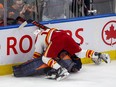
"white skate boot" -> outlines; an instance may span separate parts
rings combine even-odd
[[[100,58],[92,58],[92,60],[96,65],[100,65],[102,61],[102,59]]]
[[[92,61],[96,64],[98,65],[101,64],[102,60],[106,63],[110,63],[110,58],[108,54],[101,53],[95,52],[93,56],[92,57]]]
[[[60,68],[57,70],[53,69],[47,72],[46,78],[49,79],[57,79],[55,80],[59,81],[66,78],[69,74],[67,70],[64,68]]]
[[[56,80],[59,81],[66,78],[69,74],[67,70],[68,69],[63,68],[59,68],[56,76]]]
[[[100,57],[105,63],[110,63],[110,61],[111,63],[110,58],[108,54],[101,54]]]

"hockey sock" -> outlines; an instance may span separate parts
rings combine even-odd
[[[59,69],[61,67],[56,61],[51,58],[43,56],[42,59],[42,61],[50,67],[54,68],[55,69]]]
[[[94,51],[92,50],[82,50],[79,52],[74,54],[80,58],[85,58],[85,57],[89,58],[93,58],[92,57],[94,53]]]

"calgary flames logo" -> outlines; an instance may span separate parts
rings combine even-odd
[[[116,44],[116,21],[109,21],[108,24],[107,22],[103,28],[102,33],[102,38],[105,44],[110,45],[111,46]]]

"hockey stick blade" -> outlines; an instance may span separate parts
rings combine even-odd
[[[26,24],[27,26],[27,21],[24,22],[19,26],[18,30],[21,30]]]

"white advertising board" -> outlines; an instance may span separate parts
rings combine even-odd
[[[32,27],[26,27],[23,29],[18,30],[18,28],[8,29],[0,30],[0,65],[9,64],[17,63],[19,62],[23,62],[31,58],[34,50],[34,37],[33,32],[36,28],[34,26]]]
[[[85,49],[91,49],[97,51],[103,52],[105,51],[116,50],[116,16],[111,16],[113,17],[107,17],[91,19],[87,20],[71,21],[60,23],[48,24],[46,25],[52,28],[54,27],[55,28],[68,30],[72,35],[74,39],[75,39],[77,43],[80,43],[82,48]],[[17,63],[27,61],[25,60],[31,59],[34,51],[34,36],[32,32],[37,28],[33,26],[29,26],[31,27],[25,27],[24,29],[18,30],[16,28],[12,29],[0,30],[0,65],[9,64]]]
[[[116,15],[115,17],[111,17],[99,18],[87,20],[75,21],[60,23],[54,24],[50,24],[47,26],[52,27],[53,27],[61,29],[70,30],[72,33],[73,38],[75,39],[77,43],[80,43],[82,48],[85,49],[92,49],[98,51],[103,51],[101,52],[111,50],[116,50]]]

